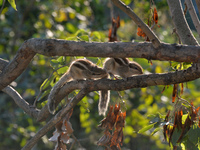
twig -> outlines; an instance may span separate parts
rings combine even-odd
[[[74,140],[73,143],[71,145],[69,150],[72,150],[73,147],[76,142]]]
[[[125,5],[122,1],[118,0],[112,0],[113,3],[119,8],[127,14],[138,26],[139,27],[141,28],[143,32],[146,32],[144,33],[148,36],[152,43],[155,48],[158,48],[160,45],[161,44],[158,38],[150,28],[137,16],[129,6]]]
[[[178,97],[178,100],[183,101],[181,102],[186,103],[193,108],[195,107],[190,104],[192,103],[190,103],[186,100],[180,97]]]
[[[0,15],[2,13],[4,5],[5,5],[5,1],[7,0],[3,0],[2,6],[0,10]]]
[[[8,86],[2,90],[4,92],[10,96],[12,97],[12,98],[18,106],[22,109],[29,115],[32,117],[37,118],[38,114],[39,114],[39,110],[35,109],[31,107],[30,106],[28,102],[26,102],[16,90],[10,86]]]
[[[77,141],[77,139],[72,132],[72,136],[75,141],[76,142],[77,142],[80,148],[83,148],[79,141],[78,139]]]
[[[195,27],[200,37],[200,22],[196,13],[195,9],[191,0],[185,0],[185,2],[187,6],[191,17]]]
[[[173,30],[172,34],[175,33],[178,38],[179,42],[179,44],[181,44],[181,40],[176,30],[176,28],[173,28]]]

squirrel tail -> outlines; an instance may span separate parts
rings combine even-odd
[[[54,86],[51,90],[49,95],[48,98],[48,104],[47,102],[49,112],[52,114],[56,113],[55,112],[55,111],[57,104],[56,97],[55,97],[56,95],[59,91],[61,87],[71,79],[71,76],[68,72],[64,74]]]
[[[110,89],[109,91],[107,90],[101,90],[103,91],[99,91],[100,96],[99,101],[98,107],[99,115],[101,115],[105,116],[106,112],[108,108],[108,105],[110,101]]]

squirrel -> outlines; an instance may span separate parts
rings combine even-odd
[[[60,80],[55,84],[50,93],[48,97],[48,104],[47,102],[49,112],[52,114],[54,114],[56,105],[55,96],[55,95],[64,84],[68,82],[72,79],[74,80],[87,79],[105,78],[107,78],[108,74],[105,70],[99,67],[92,62],[86,59],[78,59],[74,61],[73,61],[70,66],[68,70],[65,74],[61,76]]]
[[[103,67],[111,77],[112,79],[116,76],[113,75],[117,75],[121,77],[125,80],[127,80],[127,77],[130,77],[137,74],[143,74],[143,68],[137,62],[133,61],[131,61],[127,58],[107,58],[104,63]],[[102,90],[101,92],[100,90],[99,106],[98,104],[99,115],[103,115],[105,116],[110,99],[110,91]]]

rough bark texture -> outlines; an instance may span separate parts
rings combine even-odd
[[[200,47],[196,46],[176,45],[177,44],[172,45],[164,43],[162,43],[158,49],[153,47],[152,43],[145,42],[143,43],[139,43],[133,42],[135,43],[128,42],[124,43],[120,42],[108,43],[103,43],[79,42],[62,40],[50,39],[30,39],[25,42],[20,48],[13,60],[8,64],[2,59],[0,59],[1,64],[2,72],[0,75],[0,91],[4,88],[17,78],[26,68],[36,53],[41,54],[47,56],[74,56],[97,57],[128,57],[145,58],[149,60],[173,61],[182,62],[198,62],[200,55]]]

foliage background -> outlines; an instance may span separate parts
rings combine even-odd
[[[104,42],[108,41],[108,31],[111,26],[111,5],[109,1],[99,0],[75,0],[71,1],[63,0],[34,0],[26,1],[16,0],[17,10],[16,12],[7,1],[0,18],[0,57],[5,59],[12,60],[20,46],[24,41],[30,38],[51,38],[71,40],[93,41]],[[152,135],[153,129],[138,135],[138,131],[149,124],[151,114],[154,115],[166,115],[167,111],[173,109],[173,105],[171,102],[172,86],[168,86],[162,94],[163,86],[155,86],[146,88],[121,91],[120,94],[123,98],[123,103],[120,99],[118,93],[113,91],[111,93],[111,104],[121,103],[123,110],[127,110],[126,125],[124,131],[124,140],[123,149],[142,150],[150,149],[164,150],[169,149],[168,144],[163,140],[162,129]],[[1,99],[0,104],[0,148],[14,150],[22,148],[26,143],[46,122],[38,123],[27,115],[19,108],[15,104],[9,96],[1,92],[0,95]],[[74,134],[80,141],[83,147],[87,149],[104,149],[99,147],[95,144],[104,133],[97,126],[103,117],[98,115],[98,94],[94,92],[88,95],[74,110],[71,120],[74,130]],[[51,58],[40,55],[36,55],[28,67],[20,77],[15,80],[12,84],[16,89],[31,105],[39,92],[41,84],[52,72],[54,67],[66,64],[79,57],[53,57]],[[172,43],[178,43],[178,39],[175,34],[172,34],[173,26],[166,1],[158,0],[154,0],[158,11],[160,28],[155,28],[155,32],[163,42]],[[121,25],[118,31],[118,40],[123,41],[143,41],[145,40],[137,36],[137,27],[129,17],[120,10],[114,7],[114,16],[120,15],[121,21]],[[160,73],[172,71],[169,62],[152,61],[153,66],[145,59],[133,59],[142,65],[145,73]],[[128,4],[141,19],[146,22],[150,14],[150,5],[149,0],[122,0]],[[195,106],[199,106],[200,100],[200,96],[199,92],[200,84],[198,80],[185,84],[184,93],[182,97],[190,101],[192,100]],[[48,132],[33,149],[53,149],[54,143],[47,141],[53,132]],[[87,58],[102,66],[104,58]],[[53,75],[58,81],[58,78],[64,70],[60,70]],[[188,19],[191,29],[194,29],[188,12],[186,18]],[[47,97],[45,96],[39,99],[43,106]],[[178,64],[172,62],[172,66]],[[37,107],[42,107],[39,103]],[[197,35],[194,30],[194,35]],[[75,145],[74,149],[78,148]]]

